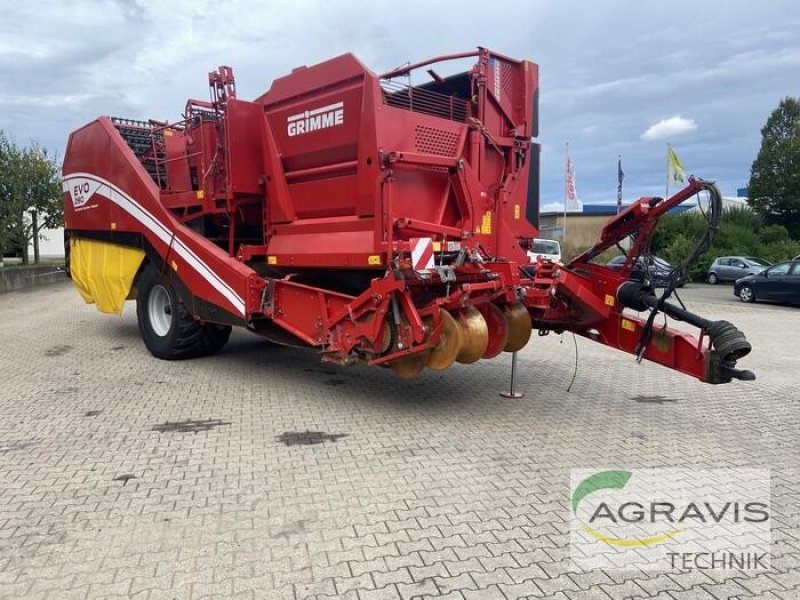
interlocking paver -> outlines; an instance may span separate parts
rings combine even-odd
[[[789,332],[800,330],[800,310],[770,305],[742,306],[726,288],[687,288],[682,297],[706,316],[734,320],[750,337],[755,350],[745,361],[759,376],[758,382],[711,387],[579,339],[579,372],[571,392],[565,392],[574,368],[574,347],[557,336],[536,339],[519,354],[520,386],[528,393],[523,400],[503,400],[496,393],[507,387],[507,357],[425,374],[417,381],[394,380],[384,369],[344,368],[321,364],[313,353],[271,346],[245,332],[235,332],[229,346],[216,357],[186,362],[162,362],[151,357],[141,346],[131,305],[119,319],[96,314],[66,285],[0,296],[0,506],[0,598],[239,598],[252,599],[509,598],[709,600],[800,597],[800,465],[796,453],[800,414],[796,381],[800,343]],[[766,573],[576,571],[569,558],[569,469],[606,466],[699,468],[770,467],[772,475],[772,569]],[[283,432],[347,433],[346,438],[308,446],[285,446],[277,439]],[[217,419],[229,425],[188,433],[158,431],[160,423]],[[674,404],[635,403],[632,397],[667,393]],[[46,351],[59,343],[71,349],[50,357]]]
[[[521,583],[507,584],[499,584],[499,588],[507,600],[515,600],[520,598],[524,598],[541,595],[541,591],[535,583],[531,581],[526,581]]]
[[[358,596],[359,600],[401,600],[402,596],[395,585],[388,585],[382,588],[374,590],[358,590]]]
[[[476,590],[463,590],[464,597],[468,600],[506,600],[506,597],[500,588],[495,585],[493,585],[484,589]]]
[[[418,598],[426,595],[439,594],[433,579],[426,579],[426,580],[408,584],[406,583],[398,583],[397,586],[398,591],[403,600],[409,600],[413,598]]]

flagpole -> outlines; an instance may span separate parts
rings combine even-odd
[[[621,210],[622,206],[622,184],[623,178],[621,166],[621,155],[618,155],[618,170],[617,177],[618,175],[617,198],[617,204],[616,211],[617,215]]]
[[[564,195],[564,212],[563,217],[562,238],[562,242],[566,243],[567,223],[567,207],[568,197],[569,175],[569,142],[566,142],[565,149],[565,172]]]
[[[667,143],[666,164],[665,192],[665,200],[669,198],[669,181],[670,175],[669,171],[670,171],[669,165],[670,151],[670,145],[671,144]]]

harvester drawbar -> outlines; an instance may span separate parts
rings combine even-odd
[[[126,299],[135,299],[140,330],[146,346],[158,358],[179,359],[211,354],[223,348],[233,326],[241,326],[278,343],[316,348],[326,361],[387,366],[402,378],[523,349],[533,332],[572,332],[714,384],[754,377],[735,365],[751,349],[743,334],[726,321],[710,322],[668,301],[687,264],[679,266],[664,291],[657,295],[648,282],[628,282],[634,264],[649,255],[649,244],[659,218],[682,201],[701,194],[708,196],[709,229],[689,260],[706,249],[719,218],[720,198],[714,185],[696,178],[671,198],[642,198],[609,221],[595,247],[566,263],[529,262],[526,252],[539,230],[538,66],[481,48],[476,51],[440,57],[377,75],[349,54],[290,72],[252,102],[237,99],[233,70],[225,66],[209,74],[210,101],[189,100],[181,120],[173,123],[100,117],[71,134],[64,160],[64,199],[69,273],[82,296],[103,312],[120,313]],[[620,271],[593,262],[600,252],[629,240],[628,259]],[[462,58],[475,60],[469,70],[444,77],[432,65]],[[697,327],[696,335],[654,323],[660,313]],[[411,74],[425,70],[425,81],[412,85]]]

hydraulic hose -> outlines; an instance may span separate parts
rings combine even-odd
[[[676,305],[665,302],[663,298],[657,298],[648,287],[638,283],[629,281],[622,284],[618,290],[617,297],[620,304],[631,309],[639,311],[651,309],[651,317],[656,311],[660,311],[677,320],[686,322],[706,331],[713,346],[723,363],[733,366],[740,359],[750,353],[752,347],[742,332],[732,324],[726,320],[711,321]]]
[[[673,270],[663,293],[656,301],[655,306],[651,306],[651,311],[641,335],[637,348],[637,357],[640,361],[652,335],[653,324],[659,312],[670,314],[667,309],[666,301],[674,292],[678,283],[685,275],[687,269],[699,259],[710,247],[718,229],[722,211],[722,197],[716,185],[712,182],[702,181],[702,188],[709,193],[708,220],[708,226],[702,237],[696,244],[685,260]],[[689,318],[702,319],[696,315],[680,308],[686,318],[674,317],[692,323]],[[706,331],[711,323],[703,318],[704,325],[693,323]],[[669,310],[673,312],[678,308],[673,305],[669,305]]]

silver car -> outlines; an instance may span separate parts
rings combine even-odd
[[[749,275],[756,274],[771,266],[773,264],[759,257],[741,256],[728,256],[726,257],[719,257],[714,260],[709,268],[707,276],[707,281],[713,285],[721,281],[733,281]]]

